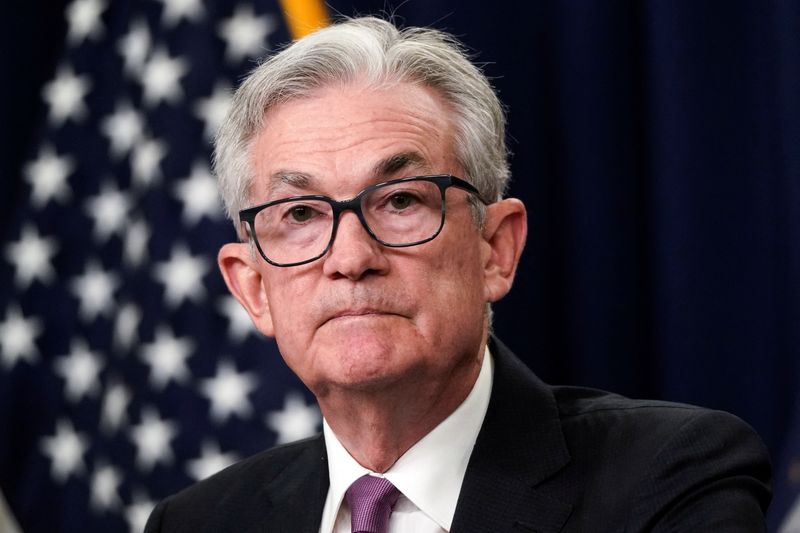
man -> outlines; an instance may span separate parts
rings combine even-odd
[[[450,37],[432,30],[411,29],[400,32],[388,22],[368,17],[345,22],[303,38],[255,69],[237,92],[229,115],[217,138],[215,165],[225,203],[243,242],[224,245],[218,259],[225,281],[262,333],[275,338],[284,360],[317,397],[325,422],[322,436],[270,450],[244,461],[160,503],[151,517],[146,531],[324,532],[365,531],[415,532],[592,531],[760,531],[769,497],[770,468],[764,447],[750,428],[730,415],[682,405],[630,400],[604,392],[544,385],[490,333],[490,304],[509,292],[526,236],[526,210],[519,200],[502,198],[508,176],[502,108],[488,82]]]

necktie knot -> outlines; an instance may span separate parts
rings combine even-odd
[[[346,493],[346,498],[351,510],[352,517],[351,524],[353,533],[386,533],[389,517],[400,493],[388,479],[365,475],[354,482],[348,489]]]

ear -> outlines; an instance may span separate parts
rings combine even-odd
[[[242,243],[227,243],[221,249],[218,255],[218,265],[227,286],[232,295],[238,300],[248,313],[256,327],[262,333],[270,337],[274,336],[274,330],[262,273],[258,268],[263,266],[257,262],[261,259],[253,254],[248,244]]]
[[[488,205],[482,235],[485,242],[484,269],[486,298],[488,302],[494,302],[500,299],[508,293],[512,285],[516,270],[525,242],[527,234],[527,216],[525,206],[519,199],[509,198]]]

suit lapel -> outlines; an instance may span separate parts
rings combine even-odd
[[[274,531],[288,531],[300,533],[315,533],[319,530],[321,517],[329,483],[327,458],[322,435],[309,442],[309,446],[288,463],[280,473],[262,487],[256,500],[264,502],[265,508],[253,516],[258,518],[251,521],[244,521],[250,525],[241,531],[245,533],[266,533]]]
[[[490,346],[495,365],[492,395],[485,419],[473,450],[459,498],[452,528],[452,533],[523,531],[543,533],[559,531],[571,513],[571,504],[563,501],[543,483],[566,465],[570,460],[562,432],[555,398],[546,386],[499,341],[492,339]]]

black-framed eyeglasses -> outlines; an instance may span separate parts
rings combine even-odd
[[[460,188],[472,194],[483,203],[488,204],[473,185],[453,175],[410,176],[368,186],[352,199],[339,201],[320,195],[307,195],[284,198],[239,211],[240,222],[247,223],[250,235],[263,258],[272,265],[282,267],[297,266],[317,260],[328,252],[334,241],[341,213],[347,210],[353,211],[369,235],[382,245],[389,247],[411,247],[431,241],[440,233],[444,225],[446,209],[446,190],[450,187]]]

